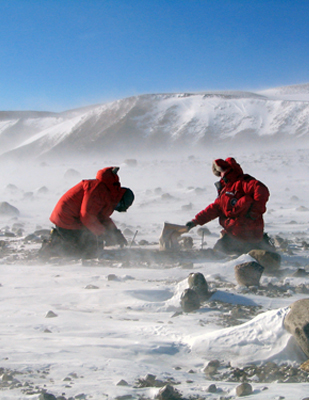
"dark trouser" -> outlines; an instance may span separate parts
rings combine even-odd
[[[98,240],[98,237],[86,228],[78,230],[74,230],[64,229],[56,226],[51,232],[49,241],[45,244],[45,253],[50,253],[50,256],[70,256],[86,258],[90,258],[97,257],[99,250],[103,249],[103,242]]]
[[[239,240],[236,238],[225,233],[216,243],[214,247],[214,250],[220,251],[230,255],[239,255],[247,253],[254,249],[260,249],[275,252],[275,248],[272,244],[267,234],[264,234],[262,240],[258,242],[247,242]]]

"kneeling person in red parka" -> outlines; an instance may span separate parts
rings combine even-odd
[[[127,244],[127,241],[110,217],[114,210],[121,212],[125,212],[131,205],[134,199],[134,194],[130,189],[121,187],[118,174],[119,167],[107,167],[97,172],[96,179],[83,180],[79,183],[67,191],[60,199],[56,205],[50,217],[50,221],[55,224],[55,228],[52,232],[51,243],[54,241],[64,244],[63,248],[68,253],[80,254],[82,256],[96,256],[99,245],[119,244],[122,247]]]
[[[220,225],[224,228],[221,232],[222,238],[218,240],[214,248],[227,253],[240,254],[258,248],[272,248],[267,235],[263,233],[264,227],[263,215],[266,210],[266,205],[270,194],[268,189],[264,184],[248,174],[244,174],[241,167],[234,158],[227,158],[226,160],[220,159],[215,160],[212,165],[213,173],[221,178],[216,184],[218,192],[218,196],[216,200],[202,211],[197,214],[194,219],[186,224],[189,230],[198,225],[203,225],[212,220],[219,218]]]

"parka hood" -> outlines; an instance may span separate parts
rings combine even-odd
[[[227,182],[233,182],[243,176],[243,171],[241,167],[236,161],[234,158],[230,157],[224,160],[222,159],[217,159],[213,161],[212,167],[213,173],[217,176],[221,176],[224,181]]]
[[[97,172],[96,179],[106,184],[106,186],[110,187],[115,187],[120,186],[119,177],[117,173],[119,169],[119,167],[107,167],[103,169],[102,169]]]

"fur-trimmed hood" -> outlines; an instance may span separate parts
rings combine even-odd
[[[241,167],[236,161],[234,158],[230,157],[224,160],[222,159],[217,159],[213,161],[212,166],[212,170],[214,174],[214,175],[219,176],[224,179],[227,183],[227,181],[232,182],[238,179],[243,176],[243,171]]]

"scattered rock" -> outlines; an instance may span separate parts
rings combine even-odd
[[[304,371],[309,372],[309,360],[306,361],[300,365],[300,369]]]
[[[54,312],[50,310],[51,311],[49,311],[46,313],[45,318],[54,318],[58,316],[58,315],[54,313]]]
[[[189,204],[181,206],[181,210],[185,211],[189,211],[192,210],[193,206],[194,205],[190,202]]]
[[[304,212],[309,211],[309,209],[306,207],[304,206],[300,206],[296,208],[296,211]]]
[[[252,386],[248,383],[245,382],[236,387],[236,392],[237,396],[241,397],[242,396],[246,396],[252,394]]]
[[[174,197],[168,193],[164,193],[161,195],[161,199],[165,201],[174,200]]]
[[[39,400],[57,400],[57,398],[52,394],[45,392],[46,393],[41,393],[39,397]]]
[[[218,372],[218,369],[220,365],[220,361],[218,360],[211,360],[204,369],[203,371],[206,375],[210,377]]]
[[[290,305],[290,310],[285,318],[284,323],[284,327],[292,334],[303,351],[309,358],[309,299],[302,299],[295,302]]]
[[[308,273],[304,268],[298,268],[297,271],[296,271],[290,276],[295,277],[305,277],[309,274]]]
[[[215,393],[217,392],[217,388],[215,384],[211,384],[208,388],[207,391],[210,393]]]
[[[126,228],[123,230],[123,234],[126,236],[133,236],[134,234],[134,232],[128,228]]]
[[[278,253],[272,252],[266,250],[254,249],[255,250],[251,250],[248,254],[256,260],[260,265],[264,267],[265,274],[266,273],[275,271],[279,269],[281,264],[281,257]]]
[[[256,262],[247,262],[240,264],[236,265],[234,269],[235,271],[235,276],[237,281],[239,285],[248,287],[251,286],[259,286],[260,279],[264,270],[263,266]]]
[[[43,186],[39,188],[37,192],[39,194],[47,194],[49,191],[47,187],[45,186]]]
[[[195,291],[198,295],[201,301],[207,300],[208,299],[210,295],[208,291],[208,285],[206,280],[203,274],[198,272],[196,273],[191,273],[188,278],[188,280],[189,288]]]
[[[125,380],[121,379],[116,385],[117,386],[129,386],[127,382]]]
[[[20,214],[19,210],[15,207],[11,205],[7,202],[0,202],[0,213],[1,215],[12,216],[19,216]]]
[[[128,166],[133,167],[136,167],[138,163],[136,159],[127,159],[123,162]]]
[[[206,189],[204,188],[197,187],[196,189],[195,187],[195,191],[194,189],[196,195],[203,195],[205,193]]]
[[[174,386],[168,384],[159,390],[159,392],[156,397],[156,399],[161,400],[178,400],[182,398],[182,396],[177,389],[173,387]]]
[[[99,289],[99,287],[91,284],[90,284],[86,286],[85,289]]]
[[[67,180],[77,180],[81,179],[81,174],[77,171],[73,169],[69,169],[65,172],[64,177]]]
[[[200,300],[198,294],[193,290],[189,288],[190,289],[185,289],[181,295],[180,301],[181,307],[182,308],[184,312],[191,312],[196,310],[200,308]]]
[[[110,274],[107,276],[107,280],[109,281],[113,281],[118,279],[118,277],[114,274]]]

